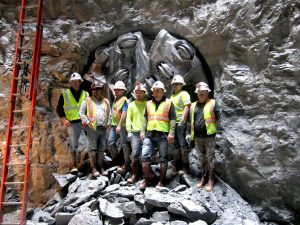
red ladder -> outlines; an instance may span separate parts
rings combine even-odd
[[[4,157],[2,167],[2,174],[0,196],[0,224],[24,225],[26,222],[28,184],[30,180],[30,152],[32,144],[32,131],[34,123],[33,118],[35,113],[36,99],[36,89],[39,72],[40,59],[42,42],[42,14],[43,0],[35,0],[34,3],[26,4],[26,0],[22,0],[20,11],[18,32],[16,40],[15,58],[14,59],[13,71],[11,79],[10,102],[10,108]],[[9,187],[18,187],[22,192],[21,201],[9,201],[5,199],[6,188]],[[24,180],[12,182],[8,181],[8,175],[9,169],[17,168],[20,167],[24,168]],[[20,214],[19,218],[15,218],[17,222],[6,221],[4,211],[8,206],[16,207],[16,209],[20,209]],[[26,148],[26,152],[24,149],[25,162],[17,163],[13,162],[11,155],[12,149],[17,148],[21,148],[22,146]],[[27,136],[27,143],[18,143],[18,133],[15,132],[21,130],[23,130]],[[18,108],[17,100],[25,101],[30,107],[26,109]],[[26,87],[29,82],[29,88],[26,92],[26,97],[22,95],[22,83],[26,89]],[[13,121],[17,114],[23,114],[22,118],[17,121]],[[23,65],[23,71],[21,70],[20,65]]]

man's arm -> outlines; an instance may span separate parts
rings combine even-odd
[[[62,93],[60,96],[56,110],[58,115],[59,116],[61,121],[63,125],[68,127],[72,125],[71,124],[70,121],[66,119],[66,117],[65,112],[63,107],[64,103],[64,99]]]
[[[173,103],[171,103],[169,114],[170,122],[170,128],[168,136],[168,142],[172,143],[173,141],[174,143],[174,139],[176,124],[176,113],[175,108]]]
[[[83,124],[88,124],[90,123],[89,119],[88,119],[86,114],[87,108],[86,100],[84,100],[81,105],[80,108],[79,113],[81,120]]]
[[[217,133],[220,133],[221,135],[222,131],[222,122],[221,124],[222,120],[221,118],[222,116],[222,112],[220,107],[218,103],[216,102],[218,101],[215,102],[214,113],[216,117],[217,129]]]

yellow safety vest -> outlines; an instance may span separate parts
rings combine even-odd
[[[169,114],[171,103],[171,102],[167,97],[166,100],[160,103],[157,110],[156,111],[156,106],[154,102],[151,100],[147,102],[147,131],[154,131],[169,132],[170,128],[170,121]]]
[[[179,123],[180,121],[185,107],[183,99],[186,95],[190,95],[185,91],[180,91],[179,93],[175,94],[172,95],[170,99],[171,101],[174,105],[176,113],[176,123]]]
[[[78,102],[77,102],[72,93],[70,89],[64,89],[62,92],[63,97],[64,101],[64,105],[63,106],[65,114],[67,120],[71,121],[78,120],[80,119],[79,110],[82,103],[89,95],[89,93],[85,91],[82,90],[81,93],[80,97]]]
[[[206,124],[207,135],[208,135],[216,133],[217,127],[216,122],[216,118],[214,113],[215,101],[214,99],[208,99],[205,105],[203,110],[204,116],[205,126]],[[192,104],[190,109],[191,127],[191,138],[193,141],[194,137],[194,113],[196,105],[198,101],[197,101],[193,103]]]
[[[122,112],[121,110],[123,105],[125,102],[126,100],[127,104],[129,103],[128,99],[124,96],[122,97],[115,102],[113,103],[112,108],[112,119],[111,123],[113,126],[117,126],[119,123],[121,118]],[[126,121],[122,122],[122,127],[125,127],[126,125]]]
[[[93,129],[96,130],[96,104],[92,97],[87,97],[86,101],[87,109],[87,117],[88,119],[92,124]],[[104,125],[106,126],[108,122],[109,110],[109,102],[107,98],[104,98],[103,100],[103,104],[105,116],[105,123]]]

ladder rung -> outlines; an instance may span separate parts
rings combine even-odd
[[[23,36],[35,36],[35,32],[25,32],[20,34]]]
[[[31,46],[27,47],[19,47],[18,49],[22,51],[25,50],[33,50],[33,47]]]
[[[37,4],[32,4],[34,5],[28,5],[24,7],[27,9],[34,9],[39,7],[39,5]]]
[[[14,110],[13,109],[13,113],[20,113],[32,110],[28,108],[28,109]]]
[[[4,182],[4,185],[8,186],[11,185],[20,185],[25,183],[23,182]]]
[[[10,128],[12,129],[10,130],[23,130],[29,128],[29,126],[14,126]]]
[[[12,95],[17,97],[22,96],[20,93],[13,93]]]
[[[18,61],[17,64],[20,65],[24,65],[24,62],[26,64],[30,64],[32,62],[30,61]]]
[[[27,142],[26,144],[24,143],[22,144],[11,144],[10,147],[16,147],[27,146]]]
[[[2,202],[3,205],[8,205],[13,206],[22,205],[22,202]]]
[[[8,163],[5,165],[10,166],[24,166],[27,164],[23,163]]]
[[[30,80],[30,77],[26,76],[27,77],[18,77],[14,79],[16,80]]]
[[[36,18],[34,17],[30,17],[32,18],[25,18],[21,21],[24,23],[32,23],[36,22]]]

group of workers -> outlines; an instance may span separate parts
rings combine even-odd
[[[70,80],[70,88],[63,90],[57,105],[57,112],[62,122],[68,129],[71,174],[78,172],[76,161],[76,153],[80,134],[83,128],[89,143],[89,159],[93,177],[109,174],[103,168],[105,151],[111,156],[113,163],[117,158],[121,148],[123,152],[123,165],[118,167],[117,172],[122,173],[132,172],[127,182],[132,184],[137,181],[139,164],[141,161],[144,179],[139,185],[139,189],[144,189],[154,180],[155,176],[151,168],[152,156],[156,148],[158,149],[160,166],[160,176],[156,188],[164,187],[168,161],[168,146],[172,145],[173,159],[173,171],[172,175],[188,173],[190,171],[189,162],[190,143],[193,139],[199,156],[202,177],[195,187],[200,188],[204,187],[208,192],[214,189],[214,178],[216,133],[220,131],[221,112],[218,103],[209,97],[210,88],[205,82],[201,82],[196,85],[195,92],[199,100],[191,104],[190,94],[182,89],[185,84],[183,77],[179,75],[174,76],[172,80],[173,94],[169,100],[166,95],[165,85],[160,81],[156,81],[151,88],[152,99],[147,101],[148,92],[142,83],[136,83],[133,93],[135,100],[131,102],[126,97],[127,88],[121,80],[110,86],[114,99],[112,106],[106,97],[105,84],[100,82],[94,81],[91,86],[91,96],[81,88],[82,77],[77,73],[72,73]],[[119,138],[120,145],[115,144]]]

